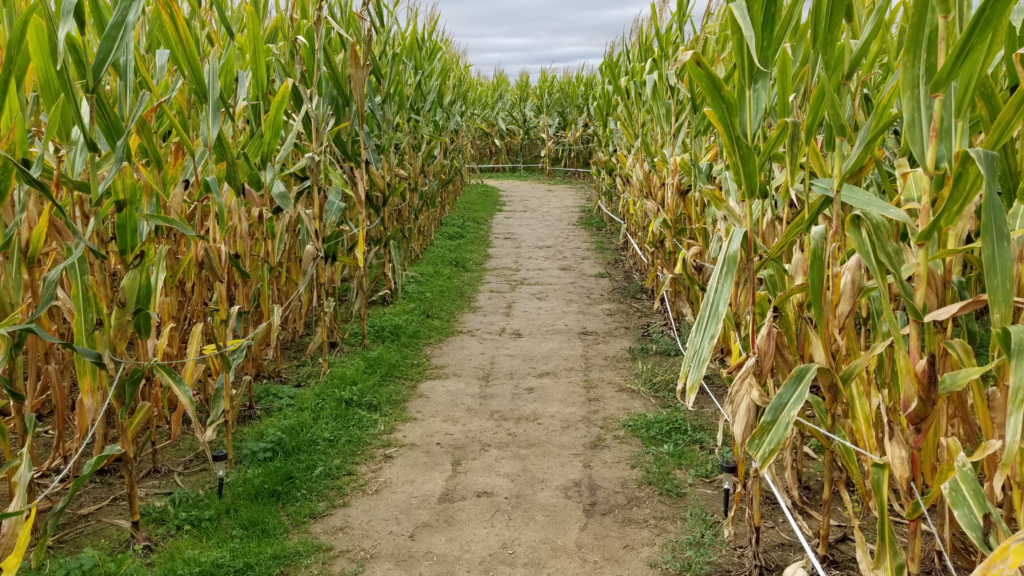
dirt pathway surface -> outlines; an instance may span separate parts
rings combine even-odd
[[[629,460],[637,448],[616,429],[613,421],[644,405],[624,387],[632,367],[626,352],[631,342],[628,313],[614,293],[613,280],[597,277],[602,270],[588,232],[576,226],[585,193],[569,186],[499,181],[489,183],[502,190],[506,208],[495,217],[489,271],[473,308],[460,319],[460,333],[432,351],[431,359],[439,368],[437,379],[422,383],[409,407],[412,418],[395,432],[396,446],[369,468],[367,489],[313,527],[314,533],[338,552],[333,571],[340,575],[361,567],[366,575],[656,575],[657,548],[671,529],[671,514],[649,491],[639,487]]]

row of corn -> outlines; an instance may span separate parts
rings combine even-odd
[[[599,71],[600,85],[593,95],[595,179],[603,202],[617,209],[649,260],[647,283],[693,323],[678,383],[679,398],[692,407],[711,359],[724,360],[725,404],[741,480],[726,532],[735,529],[736,510],[746,509],[749,571],[769,572],[770,558],[762,551],[761,492],[765,473],[777,479],[801,529],[827,567],[837,530],[851,529],[860,573],[892,575],[931,573],[1015,574],[1024,561],[1024,342],[1021,232],[1024,228],[1024,89],[1024,6],[1013,0],[746,0],[702,2],[661,3],[608,51]],[[824,447],[817,483],[805,478],[812,439]]]
[[[578,169],[588,167],[593,150],[592,117],[592,95],[598,87],[598,77],[587,67],[558,71],[542,67],[534,83],[528,70],[522,70],[513,82],[501,68],[488,75],[474,76],[471,104],[476,118],[470,133],[475,164],[500,165],[540,165],[548,170],[553,167]]]
[[[321,357],[326,372],[329,345],[343,340],[350,323],[366,342],[366,306],[399,298],[407,265],[418,257],[461,192],[470,151],[472,74],[463,54],[438,24],[437,14],[389,0],[288,2],[208,0],[3,0],[0,15],[0,363],[4,504],[0,549],[4,569],[20,564],[34,526],[38,562],[72,498],[98,468],[116,463],[124,477],[133,539],[140,539],[137,478],[141,470],[158,467],[162,448],[183,433],[195,434],[208,457],[212,445],[225,446],[231,461],[232,435],[242,409],[253,406],[253,382],[267,371],[280,372],[283,342],[302,340],[306,356]]]

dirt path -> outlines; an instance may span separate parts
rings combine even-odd
[[[490,183],[502,190],[506,207],[495,219],[489,271],[473,308],[460,319],[460,333],[432,352],[432,361],[440,367],[438,379],[422,383],[410,406],[412,420],[400,426],[394,438],[398,446],[369,470],[368,490],[314,526],[314,532],[338,552],[334,573],[343,574],[362,565],[367,575],[653,575],[658,545],[670,532],[672,515],[650,492],[637,486],[637,472],[629,467],[635,449],[614,426],[614,420],[644,405],[622,386],[633,369],[625,351],[631,343],[628,315],[614,294],[612,280],[596,277],[602,270],[587,232],[576,226],[584,193],[571,187],[502,181]]]

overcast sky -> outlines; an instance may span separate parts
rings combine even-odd
[[[601,61],[606,45],[628,30],[636,16],[649,9],[650,0],[439,0],[441,19],[458,43],[467,49],[470,62],[483,73],[489,74],[499,63],[513,79],[522,67],[530,67],[534,79],[541,65],[574,66],[584,63],[596,65]]]

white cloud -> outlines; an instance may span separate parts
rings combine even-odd
[[[489,74],[499,64],[513,77],[525,66],[535,78],[541,66],[575,67],[582,63],[597,65],[603,57],[607,45],[628,31],[634,19],[649,9],[650,0],[564,0],[557,2],[538,0],[439,0],[442,21],[455,40],[466,49],[471,63],[484,74]]]

